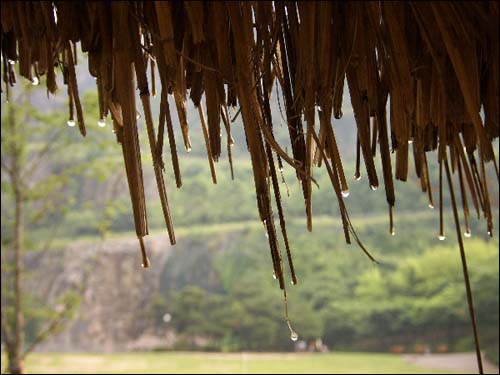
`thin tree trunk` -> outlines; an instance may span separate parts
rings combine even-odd
[[[8,348],[9,355],[8,356],[9,361],[8,368],[10,374],[20,374],[24,373],[24,366],[22,358],[22,352],[24,344],[24,324],[23,295],[22,277],[23,267],[23,261],[22,257],[24,238],[24,197],[21,176],[21,171],[20,160],[22,152],[20,144],[15,139],[12,154],[12,172],[11,176],[14,193],[15,203],[15,221],[14,244],[14,286],[15,302],[14,306],[15,314],[13,338],[10,349]],[[13,113],[11,119],[12,132],[16,137],[16,126]]]
[[[23,249],[24,227],[23,197],[22,190],[15,186],[16,191],[15,194],[15,227],[14,250],[15,263],[14,264],[14,282],[15,304],[15,313],[14,338],[12,356],[9,360],[9,372],[12,374],[20,374],[24,373],[24,365],[22,361],[22,352],[24,344],[24,314],[22,301],[23,299],[22,274],[23,268],[22,253]]]

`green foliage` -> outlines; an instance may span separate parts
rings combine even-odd
[[[284,321],[283,308],[274,291],[270,289],[261,289],[254,284],[244,283],[237,287],[229,294],[217,294],[209,293],[199,287],[189,286],[173,294],[161,308],[170,307],[172,317],[171,324],[179,334],[184,335],[183,346],[191,337],[191,348],[196,348],[194,337],[209,337],[209,342],[204,348],[212,348],[223,351],[248,350],[260,351],[281,350],[290,350],[293,346],[289,338],[290,334]],[[312,339],[321,335],[321,329],[317,316],[309,305],[297,306],[291,309],[290,316],[301,316],[300,323],[295,328],[304,332],[303,339]]]
[[[86,108],[87,137],[83,140],[76,127],[66,127],[65,111],[51,111],[43,114],[29,103],[30,92],[20,94],[20,98],[2,106],[2,162],[9,163],[15,149],[20,152],[19,165],[24,181],[24,196],[26,207],[26,227],[38,241],[27,240],[28,247],[36,249],[43,240],[49,238],[54,227],[62,227],[61,233],[68,237],[83,234],[102,234],[108,230],[115,218],[128,209],[123,206],[123,201],[113,201],[101,217],[102,207],[107,207],[117,189],[122,191],[124,182],[122,168],[121,153],[109,126],[103,129],[97,127],[96,93],[87,93],[83,98],[83,104]],[[11,235],[11,226],[13,215],[12,184],[2,179],[2,240],[8,241]],[[10,130],[8,123],[19,124]],[[116,180],[121,183],[116,186]]]
[[[438,242],[433,236],[415,241],[415,245],[393,250],[387,243],[395,239],[387,234],[381,239],[368,237],[367,232],[383,232],[381,224],[360,227],[359,234],[381,262],[380,266],[371,263],[359,249],[351,249],[344,244],[342,237],[334,236],[319,223],[314,238],[300,233],[297,226],[292,224],[288,228],[294,236],[294,252],[299,278],[299,285],[287,288],[290,321],[302,340],[308,341],[320,337],[331,347],[338,349],[364,349],[386,352],[392,345],[402,345],[411,351],[416,343],[426,343],[434,349],[442,342],[452,348],[472,349],[472,341],[457,344],[462,337],[470,337],[470,327],[459,254],[456,245]],[[207,339],[206,346],[222,350],[289,350],[293,347],[284,317],[283,297],[271,275],[270,260],[262,227],[257,226],[228,233],[222,231],[205,236],[192,234],[193,241],[190,257],[175,251],[166,265],[163,276],[163,293],[157,297],[165,311],[174,311],[170,327],[187,337],[201,336]],[[466,240],[467,256],[478,321],[486,350],[494,346],[498,330],[498,259],[497,241]],[[417,232],[429,233],[434,224],[432,219],[421,220],[418,215],[398,220],[401,226],[415,226]],[[206,264],[212,264],[210,277],[206,272],[198,273],[192,270],[203,270]],[[239,326],[230,326],[231,318],[239,320]],[[191,339],[191,344],[182,348],[197,348]]]
[[[411,344],[405,336],[415,341],[419,339],[429,340],[438,337],[446,341],[457,337],[447,337],[451,331],[459,332],[461,336],[468,336],[470,328],[460,261],[456,248],[440,246],[426,250],[421,254],[406,258],[400,261],[394,270],[371,269],[364,272],[358,276],[358,284],[355,290],[356,304],[343,300],[333,302],[328,312],[327,330],[332,331],[325,339],[331,344],[344,340],[335,335],[343,316],[350,316],[350,321],[341,332],[351,337],[344,341],[349,342],[354,338],[385,336],[396,336],[400,343]],[[498,252],[495,245],[476,240],[467,243],[469,268],[478,319],[485,332],[498,326]],[[335,319],[336,311],[340,314],[341,318]]]

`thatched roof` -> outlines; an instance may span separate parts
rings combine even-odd
[[[101,118],[111,114],[118,143],[122,146],[137,233],[143,252],[144,266],[148,264],[142,239],[148,232],[136,114],[135,89],[139,89],[162,207],[171,243],[176,243],[164,182],[163,139],[167,133],[177,187],[182,185],[172,122],[167,96],[173,96],[186,150],[191,148],[185,105],[188,96],[198,108],[214,183],[216,179],[213,163],[218,161],[222,147],[221,128],[225,128],[229,159],[232,141],[228,105],[240,108],[253,169],[259,215],[267,230],[275,274],[284,288],[283,264],[272,205],[274,199],[294,283],[296,282],[281,203],[277,171],[285,163],[294,168],[302,187],[308,230],[312,229],[312,202],[313,166],[326,167],[337,197],[347,242],[355,241],[362,246],[351,224],[343,200],[348,187],[332,126],[332,118],[342,117],[342,99],[346,78],[355,117],[358,137],[357,151],[363,158],[369,183],[374,190],[383,183],[391,215],[395,200],[393,178],[405,181],[411,164],[433,204],[426,152],[438,149],[441,170],[458,172],[458,186],[465,201],[469,198],[477,215],[484,214],[488,231],[492,233],[493,221],[485,170],[487,162],[496,165],[492,141],[499,133],[499,7],[497,2],[269,2],[181,2],[1,2],[3,76],[6,94],[15,81],[13,64],[17,62],[22,76],[32,81],[46,74],[47,91],[56,93],[56,70],[61,67],[68,90],[70,119],[76,118],[81,134],[85,135],[84,111],[80,102],[75,72],[76,42],[88,55],[89,72],[96,78]],[[280,85],[292,147],[291,155],[274,139],[269,101],[275,85]],[[146,75],[148,63],[161,79],[161,112],[158,124],[152,119],[150,101],[152,88]],[[384,175],[377,175],[374,162],[378,148]],[[465,203],[464,214],[466,227],[469,210]],[[395,151],[395,166],[390,158]]]
[[[188,95],[198,109],[213,179],[216,183],[214,164],[222,153],[221,127],[225,128],[229,161],[232,142],[228,106],[239,106],[252,163],[259,215],[267,230],[274,269],[281,288],[285,288],[282,256],[272,206],[274,197],[293,282],[296,283],[281,202],[277,171],[284,161],[295,169],[303,191],[308,229],[312,230],[312,202],[313,166],[326,167],[337,197],[346,241],[355,240],[367,254],[353,229],[342,198],[348,188],[332,125],[332,117],[342,117],[342,98],[346,78],[356,122],[358,160],[363,157],[370,186],[375,189],[383,182],[390,211],[391,233],[393,229],[392,208],[395,203],[393,178],[406,181],[410,164],[414,165],[422,190],[428,194],[430,205],[434,205],[426,152],[437,149],[440,169],[439,188],[442,197],[444,169],[450,192],[480,370],[481,362],[470,287],[455,194],[460,189],[466,232],[468,232],[469,198],[474,212],[485,217],[488,233],[493,234],[493,219],[486,174],[487,163],[491,163],[499,174],[491,141],[499,135],[499,2],[314,2],[229,1],[225,2],[180,1],[164,2],[13,2],[1,1],[3,78],[7,96],[9,86],[15,83],[13,64],[18,62],[21,76],[36,82],[45,74],[48,92],[56,93],[56,68],[61,68],[68,89],[70,120],[74,121],[74,108],[80,132],[86,134],[75,69],[77,41],[88,55],[90,74],[96,78],[101,118],[111,114],[118,143],[122,146],[137,233],[141,246],[144,266],[149,265],[142,239],[148,232],[141,160],[136,117],[135,88],[139,89],[162,207],[171,243],[176,243],[164,181],[163,143],[166,131],[177,187],[182,185],[168,96],[173,95],[186,149],[191,149],[185,105]],[[280,85],[292,147],[291,155],[274,139],[270,99],[274,85]],[[157,126],[151,116],[150,93],[155,91],[153,76],[151,91],[146,71],[149,63],[161,80],[161,113]],[[374,161],[378,147],[384,175],[377,176]],[[451,173],[458,174],[458,183],[454,187]],[[441,231],[443,235],[442,202],[440,198]],[[390,157],[395,151],[395,167]]]

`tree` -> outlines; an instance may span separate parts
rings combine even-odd
[[[26,86],[10,104],[3,105],[2,112],[1,154],[2,210],[1,238],[2,244],[2,284],[1,331],[7,354],[9,373],[24,373],[24,358],[48,337],[64,327],[65,323],[72,317],[79,302],[77,285],[63,294],[56,300],[46,301],[44,297],[28,292],[25,287],[26,276],[24,264],[27,250],[36,250],[41,255],[54,249],[54,240],[65,226],[68,211],[84,204],[85,196],[82,192],[82,179],[99,180],[107,179],[110,170],[116,170],[111,164],[117,160],[103,160],[96,151],[112,141],[112,134],[96,137],[86,142],[79,139],[74,128],[67,128],[63,112],[41,113],[31,106],[32,89]],[[113,214],[106,202],[113,193],[109,191],[116,186],[115,181],[107,182],[108,194],[92,194],[92,199],[100,204],[103,215],[83,224],[102,237],[110,223],[109,216]],[[50,303],[51,307],[43,306],[41,302]],[[103,163],[107,163],[107,168],[103,168]]]

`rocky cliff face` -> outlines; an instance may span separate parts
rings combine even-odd
[[[111,239],[98,243],[77,243],[61,251],[30,257],[27,262],[28,270],[35,271],[27,283],[27,288],[32,288],[52,301],[69,289],[77,289],[81,297],[81,303],[76,316],[66,327],[64,331],[50,339],[40,346],[40,350],[74,351],[85,350],[111,351],[128,349],[133,341],[137,340],[147,332],[148,321],[145,316],[146,308],[154,293],[159,290],[160,276],[167,260],[173,252],[166,235],[149,235],[145,241],[152,267],[145,269],[140,267],[141,260],[138,243],[135,238],[119,239]]]
[[[168,289],[179,290],[188,285],[195,285],[210,291],[220,291],[222,287],[218,273],[213,264],[216,253],[224,252],[240,234],[239,230],[219,233],[199,233],[195,230],[188,236],[179,236],[177,244],[172,248],[166,234],[150,235],[144,239],[152,267],[142,268],[138,241],[135,237],[113,238],[96,243],[79,241],[62,250],[29,254],[26,260],[29,277],[26,286],[34,293],[44,298],[56,307],[58,297],[70,290],[76,291],[80,297],[80,305],[74,319],[68,323],[62,332],[49,338],[37,349],[49,351],[93,351],[106,352],[139,349],[151,349],[172,345],[175,341],[175,334],[168,330],[168,324],[160,331],[155,328],[148,310],[156,293],[164,293]]]

